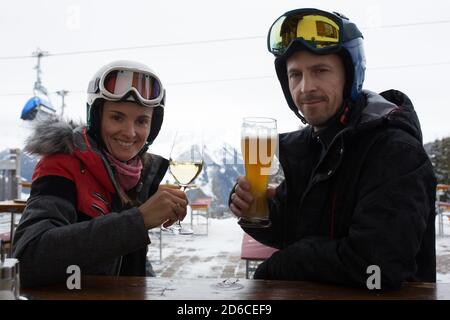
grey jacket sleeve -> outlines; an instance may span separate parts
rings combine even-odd
[[[13,256],[19,259],[21,270],[21,280],[23,286],[31,286],[48,284],[64,281],[69,276],[66,272],[68,266],[73,265],[79,266],[82,274],[115,274],[118,270],[121,256],[134,251],[149,244],[148,234],[141,215],[136,207],[119,213],[112,212],[104,216],[87,221],[77,222],[77,211],[71,202],[59,197],[50,195],[42,195],[30,199],[13,239]]]

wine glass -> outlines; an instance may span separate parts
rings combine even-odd
[[[181,130],[176,132],[170,156],[170,163],[169,168],[170,172],[177,182],[181,189],[183,191],[192,186],[191,184],[201,172],[203,165],[203,143],[200,132]],[[188,235],[193,234],[192,230],[181,226],[181,222],[179,219],[176,225],[169,226],[165,229],[177,234]]]

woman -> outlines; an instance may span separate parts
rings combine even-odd
[[[34,170],[31,194],[22,218],[16,230],[13,243],[13,255],[20,260],[22,286],[44,285],[64,281],[68,278],[67,268],[72,265],[78,266],[83,274],[120,275],[146,276],[148,230],[161,225],[167,226],[186,216],[187,197],[183,192],[175,188],[158,187],[168,167],[168,161],[160,156],[145,153],[158,134],[163,120],[165,92],[159,79],[147,66],[132,61],[116,61],[105,66],[96,73],[89,85],[87,106],[88,120],[87,126],[76,127],[71,124],[52,119],[39,123],[34,134],[27,140],[26,151],[43,156]]]

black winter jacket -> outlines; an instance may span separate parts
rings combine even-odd
[[[365,286],[370,273],[367,268],[371,265],[377,265],[381,270],[381,289],[399,287],[403,281],[420,281],[435,282],[436,276],[435,247],[435,192],[436,182],[432,165],[423,147],[419,122],[409,98],[399,91],[389,90],[380,95],[367,91],[336,124],[315,135],[310,126],[302,130],[280,135],[279,140],[280,161],[285,174],[285,180],[277,189],[275,198],[269,201],[272,226],[267,229],[243,229],[260,242],[281,249],[260,265],[255,273],[255,278],[319,281],[351,286]]]

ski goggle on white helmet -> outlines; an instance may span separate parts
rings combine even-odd
[[[150,68],[143,64],[132,61],[120,60],[122,61],[115,61],[101,68],[93,77],[88,86],[88,105],[92,106],[97,99],[101,98],[110,101],[133,101],[147,107],[155,107],[159,106],[164,107],[164,99],[165,91],[160,80]]]

